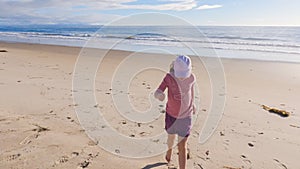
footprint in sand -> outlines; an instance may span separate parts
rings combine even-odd
[[[139,135],[142,137],[147,135],[149,133],[144,132],[140,132]]]
[[[80,163],[79,164],[78,168],[80,169],[87,168],[90,163],[91,163],[93,159],[97,157],[99,154],[98,152],[97,154],[93,155],[94,154],[89,154],[87,159]]]
[[[201,164],[197,164],[197,165],[200,169],[204,169]]]
[[[151,88],[150,84],[146,84],[146,82],[143,82],[142,85],[147,87],[145,88],[147,89],[151,89]]]
[[[188,160],[192,159],[190,150],[191,149],[187,148],[187,160]]]
[[[19,143],[20,145],[24,145],[28,144],[32,142],[32,140],[37,139],[39,135],[37,132],[36,134],[30,135],[28,136]]]
[[[79,156],[79,153],[77,152],[72,152],[71,155],[73,157]]]
[[[92,141],[92,140],[88,142],[88,145],[91,146],[95,146],[99,144],[99,142],[97,141]]]
[[[277,162],[278,165],[285,169],[289,169],[288,168],[285,164],[281,163],[278,159],[272,159],[276,162]]]
[[[62,156],[56,161],[55,160],[55,164],[52,166],[54,167],[60,164],[66,163],[67,162],[73,158],[79,156],[79,153],[77,152],[72,152],[71,155],[67,156],[66,155]]]
[[[69,122],[73,122],[77,124],[79,123],[75,122],[76,121],[69,116],[65,117],[69,120],[71,121]]]
[[[28,136],[19,143],[19,144],[24,145],[31,143],[32,141],[33,140],[38,138],[41,132],[49,131],[51,130],[45,127],[42,127],[36,124],[32,124],[37,127],[35,128],[30,131],[34,131],[38,132],[34,134]]]
[[[123,120],[119,123],[123,124],[127,124],[128,123],[124,120]]]
[[[251,165],[252,163],[245,155],[241,155],[241,158],[246,165]]]
[[[161,110],[160,113],[164,114],[165,112],[166,114],[166,110]]]
[[[19,153],[15,154],[13,154],[6,157],[5,160],[8,161],[12,161],[17,159],[22,155]]]
[[[69,161],[69,157],[67,156],[62,156],[62,157],[54,163],[56,164],[58,165],[59,164],[65,163]]]
[[[300,126],[290,124],[290,126],[296,128],[300,128]]]
[[[78,169],[82,169],[88,167],[88,165],[91,163],[88,161],[83,161],[85,162],[81,162],[78,167]]]
[[[249,147],[254,147],[254,144],[250,142],[248,144]]]

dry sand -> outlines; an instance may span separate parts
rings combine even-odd
[[[75,63],[81,48],[45,45],[10,43],[0,43],[0,51],[0,169],[23,168],[27,169],[38,168],[57,168],[72,169],[77,168],[102,169],[116,169],[120,168],[133,169],[159,169],[166,168],[163,154],[148,158],[135,159],[116,156],[104,150],[89,138],[79,123],[74,109],[77,105],[73,103],[72,92],[72,80]],[[226,93],[219,93],[226,96],[226,103],[223,116],[213,136],[204,144],[198,144],[199,131],[203,126],[210,109],[211,89],[208,75],[200,61],[194,58],[194,68],[199,88],[201,103],[199,108],[198,117],[188,143],[190,159],[188,161],[188,168],[212,169],[227,168],[236,169],[240,168],[293,169],[299,168],[300,144],[300,106],[299,101],[300,87],[300,65],[295,63],[287,63],[226,59],[222,59],[226,80]],[[124,56],[128,56],[131,52],[119,51],[110,51],[109,56],[104,59],[96,75],[95,88],[98,107],[106,118],[117,131],[125,135],[138,138],[149,137],[163,132],[163,107],[158,106],[157,111],[162,113],[161,117],[150,123],[138,124],[122,118],[113,105],[112,95],[118,95],[111,86],[111,77]],[[128,91],[116,91],[120,93],[126,92],[133,106],[139,110],[145,110],[150,107],[148,97],[162,80],[164,73],[157,70],[148,70],[136,75],[132,80]],[[286,118],[268,112],[262,109],[261,104],[292,112],[290,116]],[[173,159],[176,166],[177,160],[176,151],[174,151]],[[145,57],[150,57],[155,54],[139,54]]]

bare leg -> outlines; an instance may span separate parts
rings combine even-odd
[[[167,145],[168,143],[168,150],[166,154],[165,158],[168,163],[171,161],[172,149],[172,148],[174,144],[175,136],[177,135],[173,134],[168,134]]]
[[[178,140],[179,141],[178,145],[179,157],[178,155],[179,161],[179,169],[186,169],[187,152],[187,137],[179,137]]]

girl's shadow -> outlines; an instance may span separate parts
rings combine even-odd
[[[159,163],[149,164],[142,168],[143,169],[152,169],[156,167],[163,166],[161,165],[166,165],[169,163],[163,162],[157,162]]]

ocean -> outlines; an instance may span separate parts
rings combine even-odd
[[[46,25],[6,26],[0,25],[0,41],[13,42],[19,42],[43,44],[49,44],[69,46],[89,47],[93,47],[105,49],[117,49],[122,50],[155,53],[182,54],[212,57],[234,58],[291,62],[300,62],[300,27],[278,27],[246,26],[199,26],[195,27],[189,26],[107,26],[85,25]]]

